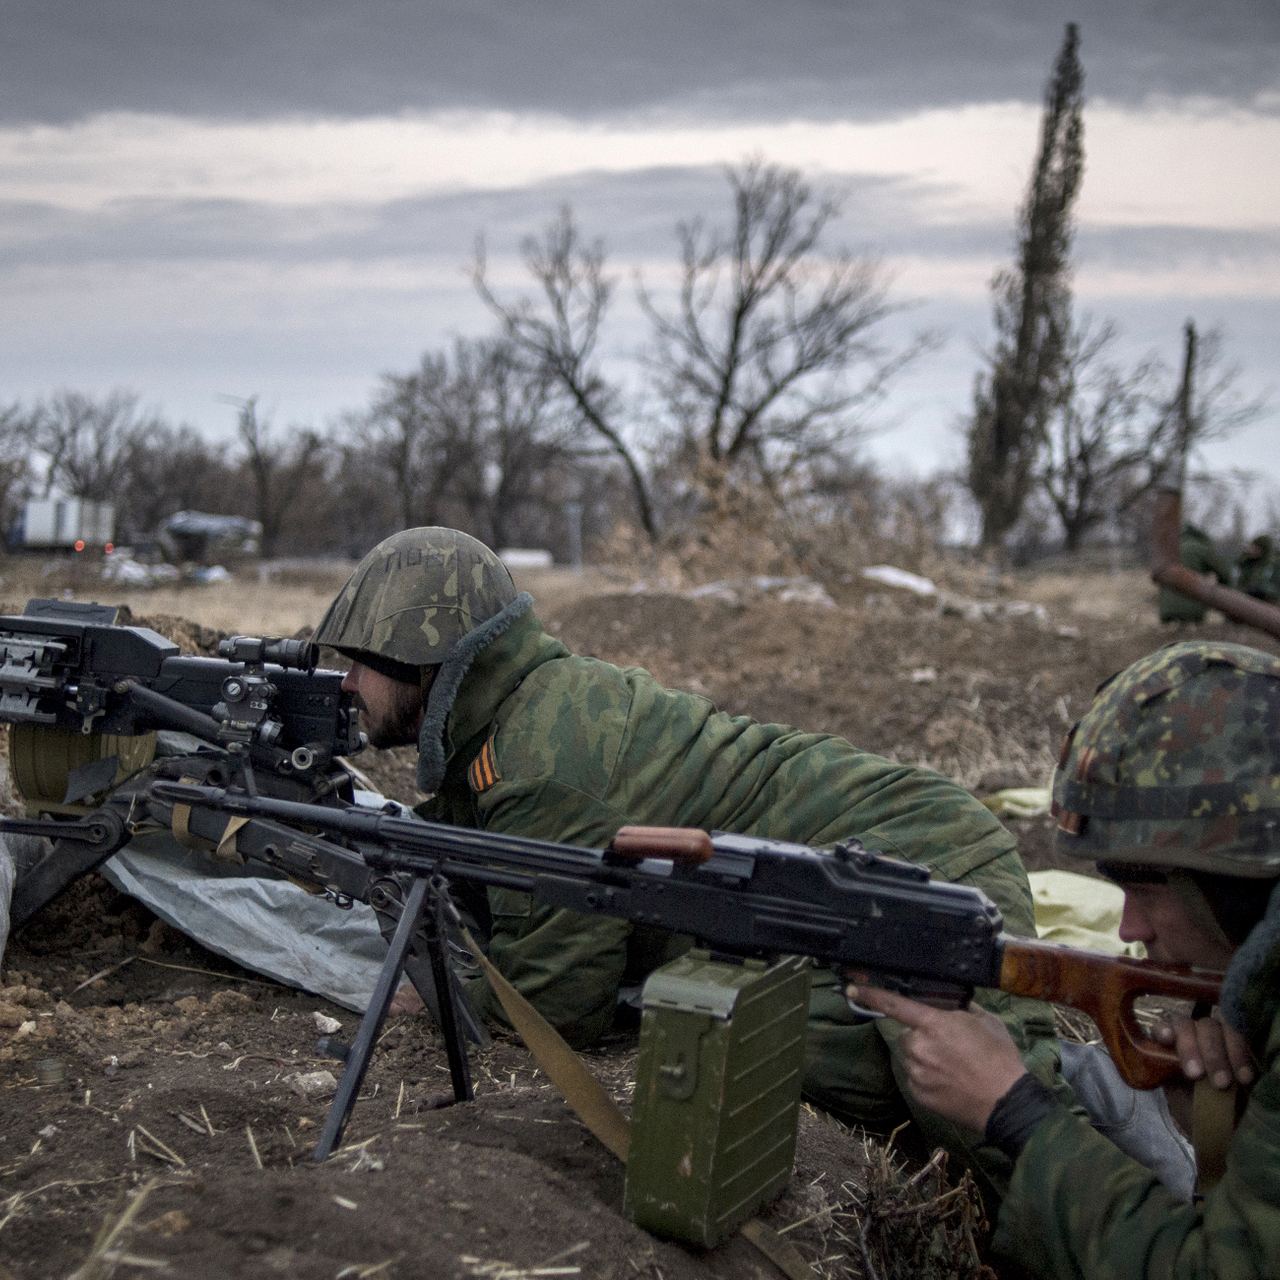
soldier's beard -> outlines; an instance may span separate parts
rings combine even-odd
[[[362,699],[357,699],[366,724],[370,745],[380,749],[403,745],[417,745],[423,710],[423,698],[421,690],[412,686],[395,682],[387,708],[376,721]]]

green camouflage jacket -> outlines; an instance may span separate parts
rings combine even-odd
[[[1247,1280],[1280,1276],[1280,946],[1275,946],[1246,989],[1243,1006],[1252,1046],[1262,1069],[1228,1151],[1225,1177],[1198,1205],[1177,1200],[1144,1169],[1061,1105],[1038,1125],[1019,1158],[999,1216],[993,1248],[1040,1275],[1068,1280],[1141,1280],[1145,1278]]]
[[[570,654],[530,612],[476,657],[450,710],[445,735],[446,774],[439,793],[419,811],[429,819],[603,848],[624,824],[697,826],[827,846],[852,835],[887,855],[928,863],[940,878],[974,883],[994,897],[1011,931],[1034,934],[1033,911],[1025,875],[1011,837],[983,806],[950,780],[858,750],[843,739],[722,714],[705,698],[663,688],[648,673]],[[628,924],[537,907],[523,894],[491,890],[493,960],[544,1013],[580,1044],[606,1029],[617,990],[628,968]]]

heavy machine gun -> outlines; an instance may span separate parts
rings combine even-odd
[[[21,867],[12,907],[12,923],[18,927],[74,879],[97,866],[123,846],[146,820],[146,785],[155,776],[189,779],[297,801],[325,803],[352,799],[351,777],[338,760],[362,749],[357,710],[341,688],[342,672],[318,670],[319,647],[304,641],[236,636],[219,643],[220,659],[181,655],[177,645],[147,627],[116,625],[116,607],[35,598],[22,615],[0,617],[0,722],[9,723],[10,779],[27,805],[27,819],[5,819],[2,830],[50,837],[54,850],[33,866]]]
[[[48,837],[53,848],[34,864],[20,866],[11,906],[11,924],[18,928],[78,877],[96,868],[140,833],[171,829],[179,842],[241,867],[247,860],[234,841],[205,839],[184,806],[153,805],[150,783],[165,778],[324,807],[353,801],[353,779],[343,762],[366,745],[351,695],[341,690],[343,672],[319,669],[319,647],[306,641],[237,636],[219,642],[219,659],[181,655],[178,646],[149,628],[116,625],[116,607],[36,598],[21,615],[0,617],[0,723],[9,723],[10,777],[27,804],[27,819],[0,818],[0,832]],[[362,861],[338,886],[304,875],[292,877],[309,890],[325,894],[340,909],[362,900],[374,909],[381,932],[390,942],[402,918],[402,897],[391,880],[378,887]],[[457,985],[452,970],[429,968],[434,943],[428,922],[415,924],[402,966],[429,1010],[442,1017],[436,981]],[[476,1043],[488,1044],[487,1030],[458,1002],[460,1030]],[[288,874],[287,869],[260,858],[245,873]]]

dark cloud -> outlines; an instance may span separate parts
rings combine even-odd
[[[4,0],[0,5],[0,120],[66,121],[104,110],[162,111],[223,117],[266,117],[283,112],[357,114],[448,107],[538,109],[585,117],[655,108],[724,117],[869,116],[974,100],[1038,99],[1066,17],[1080,21],[1090,93],[1130,102],[1146,95],[1201,93],[1242,100],[1277,85],[1280,9],[1274,0],[1169,0],[1144,4],[1081,0],[1067,14],[1021,0],[881,0],[867,5],[835,0],[638,0],[608,6],[586,0],[366,0],[358,5],[345,0],[208,0],[201,4],[158,4],[153,0]]]

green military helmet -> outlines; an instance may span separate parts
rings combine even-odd
[[[425,667],[438,668],[428,690],[419,736],[418,787],[425,795],[437,791],[445,774],[444,732],[453,703],[475,657],[532,607],[532,596],[516,590],[509,573],[496,554],[476,539],[452,528],[426,527],[403,531],[383,541],[364,558],[322,620],[312,638],[393,679],[418,685]]]
[[[1057,847],[1065,853],[1088,860],[1176,868],[1240,877],[1269,878],[1280,876],[1280,658],[1243,645],[1190,641],[1173,643],[1133,663],[1100,687],[1087,713],[1068,735],[1053,782],[1053,812],[1058,818]]]
[[[360,660],[371,654],[385,674],[399,674],[394,667],[419,667],[443,663],[467,634],[514,602],[517,592],[508,571],[496,554],[475,538],[447,527],[425,527],[406,530],[387,538],[366,555],[324,617],[311,639]]]

